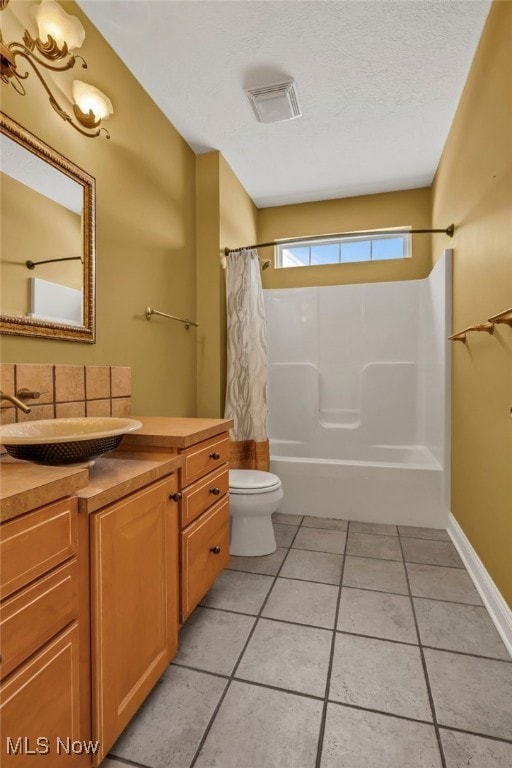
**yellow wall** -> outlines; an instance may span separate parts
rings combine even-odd
[[[43,260],[68,257],[81,257],[82,251],[81,216],[2,172],[0,186],[0,208],[2,216],[2,225],[0,231],[0,291],[0,312],[7,314],[25,315],[30,309],[30,298],[29,279],[35,277],[76,289],[82,289],[82,266],[80,261],[52,263],[39,265],[33,270],[28,270],[26,260]],[[58,222],[58,242],[55,241],[56,222]]]
[[[453,329],[458,330],[481,321],[512,305],[512,153],[511,149],[512,105],[510,74],[512,70],[512,47],[509,40],[512,27],[512,2],[495,2],[492,7],[442,156],[433,187],[433,225],[454,220]],[[467,343],[452,343],[452,511],[506,600],[512,607],[512,421],[510,415],[512,403],[512,328],[502,325],[496,327],[494,335],[479,333],[468,335]],[[436,259],[445,243],[434,240],[433,254]]]
[[[430,189],[416,189],[403,191],[260,209],[258,217],[258,243],[291,237],[307,237],[338,232],[406,226],[417,228],[430,228]],[[412,258],[408,259],[338,265],[276,269],[272,266],[263,272],[264,288],[282,288],[401,280],[425,278],[431,268],[430,235],[417,235],[412,238]],[[260,255],[273,258],[273,248],[260,250]]]
[[[196,203],[197,251],[196,260],[197,306],[196,318],[199,325],[197,332],[197,402],[198,414],[204,417],[220,417],[222,408],[221,373],[220,368],[222,311],[221,298],[222,294],[221,283],[222,276],[219,258],[220,225],[219,218],[219,152],[211,152],[196,157]]]
[[[234,247],[255,242],[257,209],[228,164],[219,152],[211,152],[197,157],[196,175],[197,197],[197,317],[200,324],[198,331],[198,415],[213,417],[222,416],[224,411],[226,362],[225,276],[219,262],[225,247]]]
[[[7,336],[0,337],[3,362],[130,365],[133,370],[133,412],[150,414],[194,415],[196,411],[196,343],[194,330],[186,331],[182,325],[162,318],[144,319],[144,307],[148,304],[162,311],[185,317],[195,315],[195,157],[191,150],[74,2],[62,2],[63,7],[81,19],[86,31],[86,40],[80,52],[88,62],[88,70],[56,76],[68,95],[73,78],[82,78],[97,86],[112,98],[115,114],[107,123],[112,139],[83,137],[64,122],[52,109],[42,88],[33,74],[25,82],[27,96],[17,95],[12,88],[2,84],[2,110],[7,114],[96,178],[97,341],[95,345]],[[2,11],[2,34],[8,41],[26,25],[35,31],[28,12],[33,4],[11,0],[6,10]]]

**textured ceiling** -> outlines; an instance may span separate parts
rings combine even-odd
[[[490,0],[239,0],[234,2],[213,0],[78,0],[81,7],[196,153],[220,150],[256,204],[261,207],[427,186],[432,181],[490,6]],[[296,81],[303,116],[287,123],[260,124],[255,119],[243,88],[265,85],[292,78]]]

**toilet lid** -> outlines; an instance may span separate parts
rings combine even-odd
[[[229,484],[230,492],[234,492],[243,493],[244,491],[261,492],[273,490],[280,486],[281,482],[278,476],[272,473],[256,470],[240,470],[234,469],[229,471]]]

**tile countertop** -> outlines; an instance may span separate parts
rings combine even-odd
[[[119,450],[99,458],[91,465],[84,463],[68,466],[44,466],[16,460],[9,457],[1,457],[1,483],[0,492],[1,508],[0,521],[3,522],[70,495],[78,495],[79,512],[91,513],[145,486],[170,474],[181,466],[182,460],[180,456],[160,453],[128,452],[124,454]]]
[[[133,447],[142,448],[146,447],[172,449],[183,449],[202,441],[228,431],[235,423],[231,420],[223,419],[201,418],[163,417],[151,416],[132,416],[143,423],[142,428],[124,436],[122,447]]]

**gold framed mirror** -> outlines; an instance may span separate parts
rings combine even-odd
[[[2,222],[0,234],[0,333],[95,343],[95,179],[0,111],[0,203]]]

